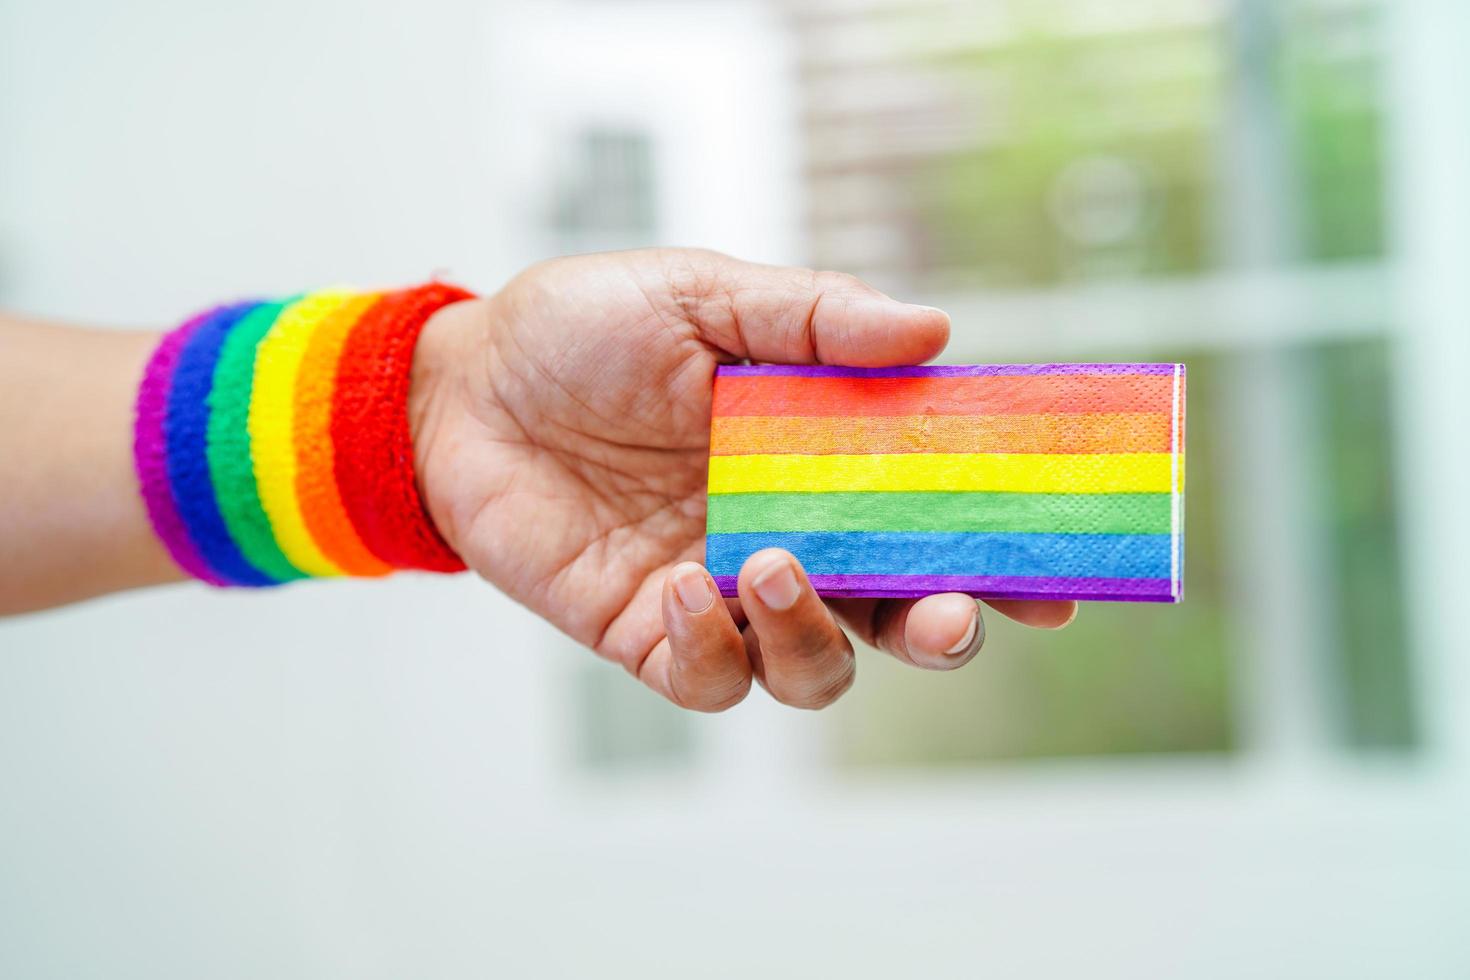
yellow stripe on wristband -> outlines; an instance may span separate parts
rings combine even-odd
[[[320,323],[356,295],[346,289],[330,289],[311,293],[284,309],[259,346],[256,358],[248,423],[252,461],[262,507],[268,517],[276,542],[287,559],[303,572],[316,577],[340,576],[346,573],[323,553],[307,528],[297,490],[297,456],[293,438],[295,398],[298,377],[310,337]]]

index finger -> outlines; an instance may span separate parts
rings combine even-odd
[[[835,700],[852,685],[855,669],[853,646],[816,593],[798,561],[787,551],[772,548],[756,552],[743,564],[738,583],[742,607],[750,622],[746,634],[753,668],[768,691],[780,702],[796,707],[821,708]]]

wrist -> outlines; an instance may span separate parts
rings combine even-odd
[[[462,553],[458,516],[453,506],[457,450],[456,425],[470,414],[470,369],[482,362],[489,315],[487,299],[475,297],[455,302],[436,310],[424,324],[415,347],[406,408],[413,449],[414,469],[419,496],[433,526],[456,553]]]

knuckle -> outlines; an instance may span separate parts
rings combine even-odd
[[[642,678],[645,665],[659,646],[659,642],[644,642],[633,636],[605,637],[592,647],[597,655],[613,663],[621,665],[625,671],[636,678]]]
[[[825,610],[821,610],[817,615],[794,616],[782,631],[781,645],[791,658],[799,660],[812,660],[827,657],[835,650],[851,649],[845,638]]]
[[[781,703],[791,707],[813,710],[824,708],[833,703],[850,689],[855,679],[855,666],[851,658],[847,656],[839,669],[803,680],[787,680],[773,687],[771,693]]]
[[[856,276],[849,273],[836,271],[823,271],[817,273],[816,278],[817,292],[843,293],[848,292],[870,292],[870,287]]]
[[[652,652],[652,648],[645,649],[624,643],[604,643],[594,647],[594,652],[602,658],[619,665],[634,677],[640,676],[643,663]]]
[[[883,604],[876,609],[873,616],[872,631],[875,646],[896,657],[907,659],[910,655],[905,630],[908,609],[897,604]]]
[[[704,689],[693,695],[676,699],[676,703],[685,708],[703,713],[716,714],[729,710],[743,701],[751,690],[751,679],[747,677],[737,682],[714,686]]]
[[[728,293],[727,274],[732,260],[724,254],[708,249],[667,249],[656,252],[662,267],[663,278],[673,295],[681,297],[691,302],[705,302],[725,299]]]

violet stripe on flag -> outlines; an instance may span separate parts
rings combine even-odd
[[[965,592],[990,598],[1099,600],[1139,602],[1172,602],[1170,579],[1093,579],[1077,577],[1006,577],[883,575],[808,575],[815,589],[826,597],[915,598],[942,592]],[[718,588],[728,597],[736,594],[736,576],[714,576]]]

